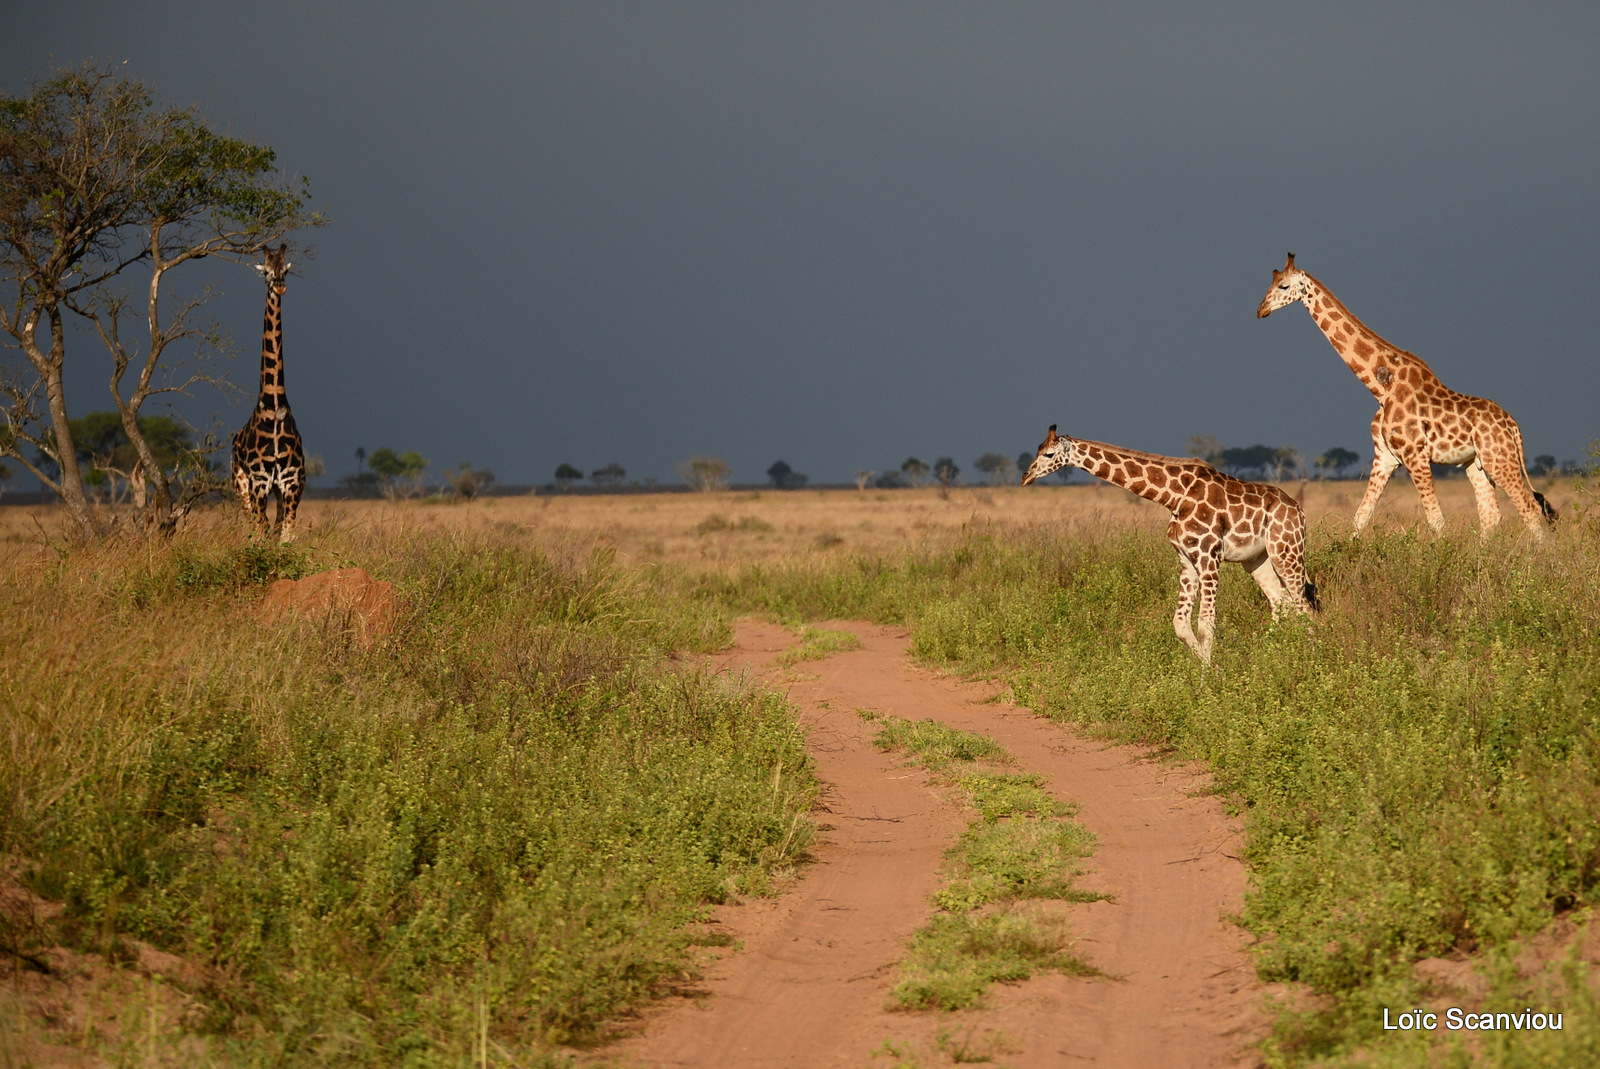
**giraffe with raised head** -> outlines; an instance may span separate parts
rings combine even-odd
[[[1215,604],[1222,561],[1240,563],[1265,593],[1276,621],[1286,610],[1305,615],[1320,609],[1315,587],[1305,575],[1305,522],[1300,504],[1279,488],[1261,483],[1245,482],[1218,471],[1202,460],[1157,455],[1059,435],[1053,424],[1022,480],[1025,486],[1065,466],[1072,465],[1167,508],[1173,516],[1167,534],[1179,557],[1181,567],[1179,601],[1172,623],[1177,636],[1205,662],[1210,663],[1217,619]],[[1198,601],[1198,621],[1193,615]]]
[[[1259,319],[1295,302],[1302,302],[1337,353],[1381,404],[1371,425],[1374,459],[1367,488],[1353,521],[1356,534],[1369,524],[1387,483],[1397,466],[1405,466],[1418,492],[1428,523],[1436,533],[1445,522],[1435,493],[1430,463],[1464,466],[1474,490],[1482,535],[1487,536],[1501,519],[1495,488],[1503,489],[1531,532],[1540,539],[1558,514],[1527,480],[1520,430],[1516,421],[1495,402],[1447,389],[1422,359],[1390,344],[1356,318],[1320,282],[1295,265],[1292,251],[1283,269],[1272,271],[1272,283],[1256,312]]]
[[[281,301],[290,264],[286,258],[287,245],[275,249],[265,249],[265,262],[255,266],[266,278],[267,292],[264,318],[260,391],[250,418],[233,438],[232,472],[235,489],[246,512],[259,530],[268,534],[271,529],[267,514],[267,502],[270,495],[277,494],[277,525],[282,543],[294,538],[297,509],[307,480],[302,441],[291,413],[285,392],[282,341]]]

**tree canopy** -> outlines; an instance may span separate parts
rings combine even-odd
[[[766,474],[777,489],[796,489],[805,485],[808,481],[808,476],[795,471],[784,461],[780,459],[768,468]]]
[[[1358,463],[1361,457],[1355,452],[1339,447],[1333,447],[1316,459],[1315,467],[1321,472],[1331,475],[1336,478],[1340,476],[1344,470]]]

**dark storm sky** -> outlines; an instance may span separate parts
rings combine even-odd
[[[1287,248],[1375,331],[1428,360],[1450,387],[1497,400],[1521,422],[1529,452],[1576,458],[1599,431],[1600,5],[1443,4],[685,4],[11,3],[0,40],[3,89],[88,57],[113,60],[172,103],[197,103],[217,128],[270,143],[332,216],[284,298],[289,395],[309,450],[348,473],[357,446],[419,449],[439,470],[462,460],[492,467],[504,482],[546,481],[561,461],[673,482],[676,463],[698,452],[726,457],[739,481],[757,481],[778,457],[820,482],[949,454],[966,470],[980,453],[1030,451],[1053,421],[1071,434],[1179,454],[1189,436],[1367,452],[1374,403],[1298,306],[1257,322],[1253,312]],[[241,344],[230,375],[253,396],[262,286],[247,268],[229,267],[216,308]],[[203,396],[185,411],[238,425],[248,400]],[[73,380],[75,412],[104,406],[99,366]],[[100,361],[85,338],[72,359]]]

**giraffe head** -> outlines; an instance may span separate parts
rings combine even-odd
[[[287,244],[282,244],[275,250],[269,247],[264,249],[265,261],[255,266],[265,277],[269,287],[280,296],[285,292],[285,278],[292,265],[286,258]]]
[[[1311,286],[1310,276],[1295,266],[1294,254],[1290,251],[1284,269],[1272,271],[1272,284],[1258,307],[1257,318],[1264,318],[1274,311],[1305,298]]]
[[[1071,463],[1071,438],[1058,435],[1056,425],[1051,425],[1046,438],[1039,447],[1036,456],[1023,477],[1022,485],[1028,485]]]

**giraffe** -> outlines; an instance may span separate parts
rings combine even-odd
[[[267,498],[277,492],[277,524],[282,542],[287,543],[294,539],[296,514],[306,479],[303,446],[285,394],[282,349],[281,299],[285,289],[285,278],[291,265],[286,259],[287,245],[265,250],[265,262],[255,267],[264,274],[267,285],[261,366],[261,383],[257,403],[248,421],[233,437],[232,470],[235,490],[257,529],[268,534]]]
[[[1059,435],[1053,424],[1023,479],[1024,486],[1069,464],[1166,507],[1173,515],[1167,534],[1181,561],[1179,602],[1172,622],[1177,636],[1209,665],[1215,632],[1215,604],[1221,561],[1239,562],[1255,580],[1270,603],[1275,621],[1287,610],[1305,615],[1320,609],[1315,586],[1307,578],[1304,566],[1305,520],[1299,503],[1275,486],[1238,480],[1195,458],[1177,458],[1129,450],[1099,442]],[[1198,627],[1191,623],[1197,597],[1199,605]]]
[[[1292,251],[1283,269],[1272,271],[1272,283],[1256,312],[1259,319],[1298,301],[1303,303],[1338,354],[1381,404],[1371,425],[1374,459],[1367,489],[1354,518],[1354,531],[1359,534],[1369,523],[1389,478],[1398,466],[1405,465],[1417,490],[1429,525],[1437,533],[1445,523],[1434,489],[1430,463],[1464,465],[1475,494],[1482,536],[1487,537],[1501,519],[1494,488],[1503,488],[1535,538],[1544,538],[1546,524],[1554,524],[1558,514],[1531,485],[1526,474],[1520,429],[1514,419],[1493,401],[1461,394],[1446,388],[1423,360],[1388,343],[1358,320],[1321,283],[1295,265]]]

